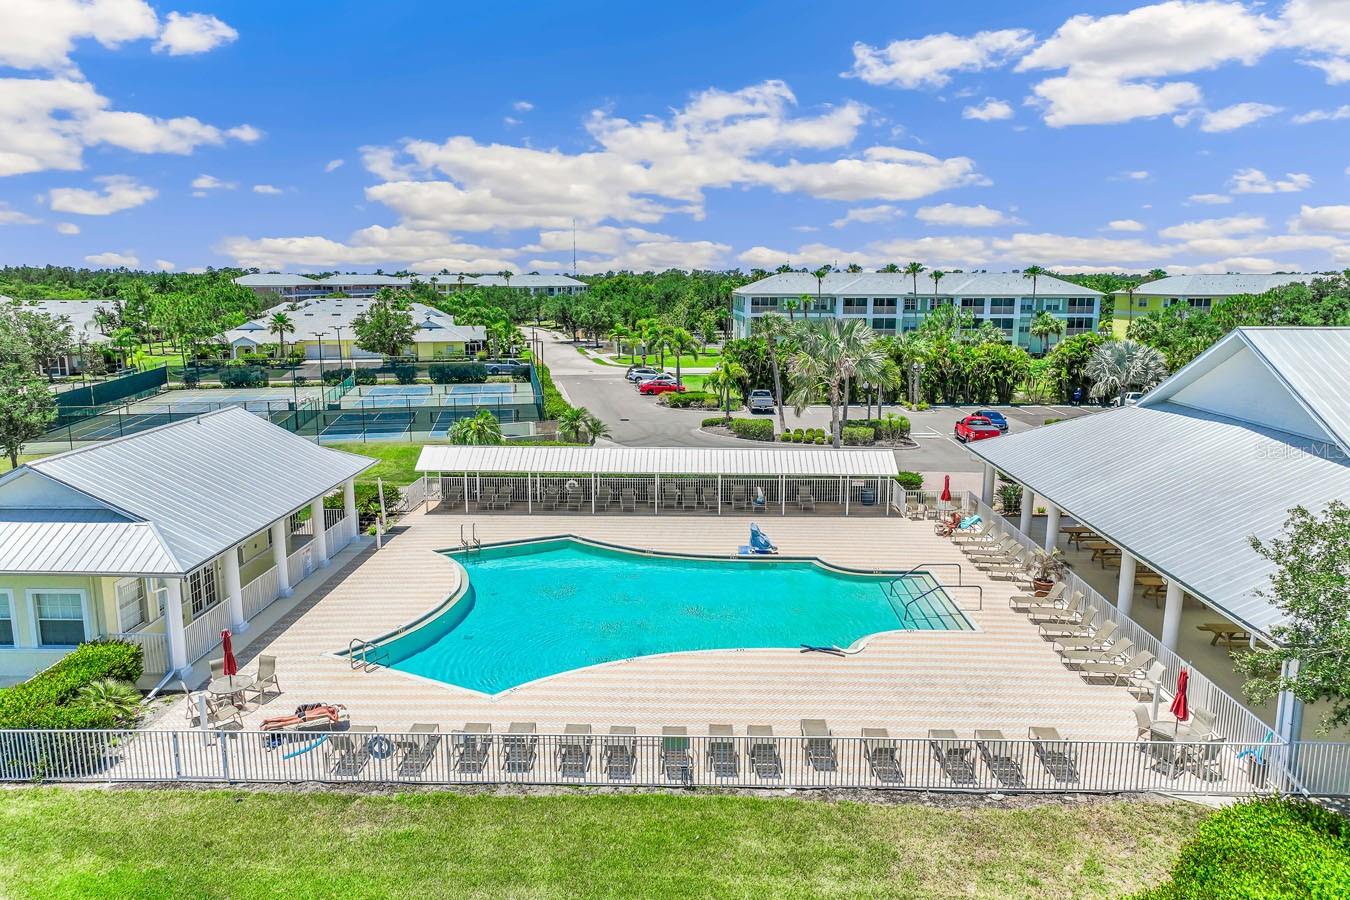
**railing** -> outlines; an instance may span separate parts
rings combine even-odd
[[[220,643],[220,632],[230,625],[229,603],[223,599],[185,627],[185,644],[188,662],[193,663],[205,656]]]
[[[346,514],[344,508],[324,508],[325,529],[330,530],[344,518]]]
[[[277,599],[278,593],[277,568],[273,566],[242,588],[242,600],[244,617],[246,621],[251,619]]]
[[[159,674],[168,671],[168,652],[166,635],[162,632],[137,631],[137,632],[109,634],[109,639],[138,644],[143,650],[143,671],[147,674]]]
[[[0,731],[0,781],[194,782],[392,782],[446,784],[548,784],[769,788],[851,788],[993,792],[1150,792],[1228,797],[1293,791],[1275,757],[1292,751],[1319,756],[1319,768],[1346,768],[1350,744],[1253,745],[1230,742],[1130,742],[828,737],[733,737],[636,735],[321,733],[286,734],[234,731],[28,731]]]
[[[1163,684],[1174,685],[1182,668],[1189,668],[1188,699],[1191,707],[1204,709],[1216,714],[1216,731],[1231,739],[1256,743],[1270,739],[1271,727],[1167,647],[1155,636],[1128,616],[1121,613],[1113,603],[1071,570],[1065,576],[1070,597],[1076,591],[1082,592],[1089,606],[1098,611],[1087,624],[1096,626],[1110,619],[1118,624],[1117,637],[1130,640],[1136,649],[1150,653],[1164,665]],[[963,492],[962,502],[965,510],[976,512],[997,528],[1000,533],[1012,537],[1024,548],[1043,552],[1044,548],[971,493]]]
[[[294,588],[304,578],[311,574],[316,563],[312,555],[312,545],[307,543],[291,553],[287,558],[288,583]]]
[[[341,518],[330,524],[325,533],[328,554],[330,558],[335,555],[353,541],[357,533],[355,516]]]
[[[439,479],[432,479],[424,475],[415,481],[399,489],[400,493],[399,500],[385,511],[389,515],[403,515],[415,509],[427,500],[432,489],[439,486]]]

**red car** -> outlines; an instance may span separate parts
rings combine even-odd
[[[644,395],[657,395],[669,392],[685,392],[687,389],[685,385],[678,383],[672,379],[668,380],[661,378],[656,378],[640,383],[639,392]]]
[[[1000,430],[988,417],[972,415],[962,418],[956,422],[954,431],[956,439],[963,443],[997,437],[1001,434]]]

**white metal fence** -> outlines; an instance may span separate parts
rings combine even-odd
[[[251,581],[242,588],[243,613],[246,620],[250,620],[277,599],[278,592],[277,569],[274,565],[261,575]]]
[[[335,519],[331,519],[325,533],[327,549],[330,558],[335,555],[353,541],[357,534],[357,522],[355,516],[340,516]],[[335,512],[342,513],[340,509]]]
[[[1013,792],[1144,792],[1220,796],[1297,792],[1298,786],[1279,775],[1288,768],[1281,756],[1293,752],[1319,754],[1319,769],[1346,757],[1350,744],[1280,746],[1276,744],[1071,741],[769,736],[517,734],[314,732],[284,734],[256,732],[191,730],[187,731],[0,731],[0,781],[58,780],[112,782],[391,782],[441,784],[540,784],[945,790]],[[1344,793],[1348,788],[1344,771],[1325,793]]]
[[[202,658],[221,642],[220,632],[230,625],[229,602],[222,597],[221,601],[185,626],[185,644],[188,662],[192,663]]]
[[[109,639],[138,644],[143,650],[143,671],[147,673],[162,673],[168,670],[168,652],[166,635],[162,632],[139,631],[135,632],[110,634]]]

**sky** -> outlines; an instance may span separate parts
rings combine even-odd
[[[1065,271],[1326,271],[1350,265],[1350,0],[1243,3],[770,2],[676,4],[289,0],[285,3],[121,0],[0,0],[0,262],[191,271],[230,264],[272,271],[571,271],[574,234],[579,272],[901,263],[1002,272],[1035,263]]]

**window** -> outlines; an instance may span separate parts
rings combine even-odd
[[[961,298],[960,309],[972,311],[984,311],[985,301],[983,298]]]
[[[1063,298],[1057,298],[1053,299],[1046,299],[1043,306],[1044,310],[1052,312],[1064,312],[1065,307]]]
[[[1092,298],[1072,298],[1068,301],[1070,313],[1091,313],[1095,307],[1095,300]]]
[[[918,310],[918,298],[914,297],[906,297],[904,301],[904,311],[909,312],[913,312]]]
[[[213,562],[195,571],[189,575],[186,583],[193,621],[219,602],[215,563]]]
[[[990,303],[990,315],[1009,316],[1014,315],[1016,303],[1013,298],[991,298]]]
[[[1002,330],[1009,333],[1013,330],[1014,324],[1014,320],[1011,318],[991,318],[989,321]]]
[[[878,317],[872,319],[872,326],[874,330],[879,332],[894,333],[896,326],[896,319],[893,317]]]
[[[126,578],[118,581],[116,587],[119,627],[121,632],[130,632],[142,625],[148,620],[147,599],[143,580],[139,578]]]
[[[85,639],[83,604],[83,594],[77,591],[35,591],[31,594],[38,634],[38,643],[42,646],[70,646],[78,644]]]
[[[894,314],[897,309],[897,300],[894,298],[874,298],[873,303],[873,312],[880,314],[884,313],[889,314]]]
[[[868,302],[866,298],[844,298],[843,311],[845,315],[854,314],[867,314]]]
[[[774,297],[762,297],[756,296],[751,298],[751,312],[760,312],[778,309],[778,298]]]
[[[1187,302],[1190,307],[1194,309],[1198,309],[1207,310],[1211,308],[1212,302],[1212,298],[1189,298]]]
[[[1066,334],[1073,335],[1092,331],[1094,327],[1093,319],[1090,317],[1071,317],[1066,320]]]
[[[7,592],[0,592],[0,646],[14,646],[15,642],[12,595]]]

